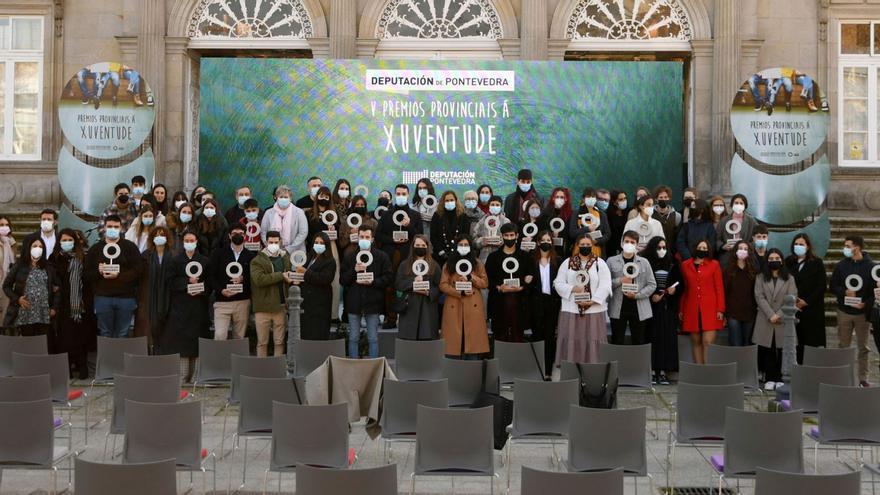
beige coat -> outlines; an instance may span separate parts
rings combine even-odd
[[[483,263],[476,261],[471,278],[474,290],[472,295],[467,296],[455,290],[455,281],[460,277],[456,274],[451,276],[444,266],[440,283],[440,290],[447,296],[445,302],[442,315],[441,336],[446,342],[446,355],[458,356],[462,354],[462,338],[464,338],[464,353],[469,354],[489,353],[489,348],[486,311],[480,290],[488,288],[488,279]]]
[[[794,278],[791,274],[787,280],[777,279],[775,288],[772,280],[765,279],[763,274],[758,274],[755,284],[755,297],[758,309],[752,342],[760,346],[770,348],[774,339],[777,348],[782,348],[784,334],[782,321],[775,325],[768,320],[775,314],[782,316],[781,309],[786,295],[792,295],[797,296],[797,289]]]

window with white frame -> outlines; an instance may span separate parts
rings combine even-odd
[[[41,17],[25,16],[0,16],[0,159],[15,159],[36,160],[40,159],[42,128],[42,111],[43,21]]]
[[[840,24],[840,52],[838,82],[839,107],[841,111],[838,128],[839,158],[838,163],[842,166],[880,166],[880,22],[862,21],[845,21]]]

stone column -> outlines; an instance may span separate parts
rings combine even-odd
[[[521,51],[520,58],[523,60],[546,60],[548,56],[548,40],[549,32],[547,14],[547,4],[546,0],[522,0],[522,15]]]
[[[351,0],[331,0],[331,4],[329,16],[330,22],[329,36],[330,40],[330,47],[329,54],[330,58],[350,59],[355,58],[357,54],[356,46],[357,30],[356,17],[356,2]]]
[[[294,347],[295,341],[301,339],[301,324],[300,320],[302,299],[301,294],[301,288],[297,285],[290,285],[288,290],[287,305],[287,310],[288,314],[287,319],[287,361],[288,373],[291,377],[295,376],[295,368]]]
[[[713,40],[695,40],[691,42],[693,50],[693,78],[691,84],[693,112],[693,153],[690,178],[692,185],[702,191],[708,191],[713,189],[712,180],[713,159],[712,152],[712,115],[710,109],[712,105],[713,79]]]
[[[140,16],[141,20],[137,41],[138,48],[136,68],[144,78],[149,85],[153,93],[155,118],[154,125],[153,152],[156,159],[156,174],[157,180],[164,175],[162,150],[165,139],[164,132],[164,115],[165,57],[165,43],[166,23],[165,0],[142,0]]]
[[[738,38],[739,18],[739,0],[716,0],[714,16],[713,76],[712,99],[712,184],[713,192],[724,194],[730,193],[730,163],[735,148],[730,123],[730,108],[738,87],[742,83],[739,79],[739,42]]]

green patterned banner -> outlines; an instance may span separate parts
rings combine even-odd
[[[450,188],[460,192],[488,182],[501,194],[513,189],[518,168],[532,168],[538,189],[545,193],[558,184],[574,189],[576,197],[585,186],[622,188],[631,192],[639,185],[667,184],[680,191],[685,174],[682,64],[673,62],[360,61],[235,58],[203,58],[201,68],[199,182],[226,200],[240,184],[252,184],[261,200],[278,184],[286,183],[302,194],[308,177],[316,174],[332,185],[337,178],[346,178],[354,185],[367,185],[372,204],[377,192],[401,182],[413,184],[422,176],[432,176],[440,191]]]

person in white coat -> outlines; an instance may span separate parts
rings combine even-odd
[[[289,186],[281,185],[275,189],[275,205],[265,210],[261,225],[261,235],[263,243],[266,244],[266,234],[270,231],[276,231],[281,234],[282,248],[289,253],[297,251],[305,251],[305,242],[308,236],[308,221],[303,210],[292,203],[291,198],[292,192]]]
[[[607,301],[612,292],[611,275],[605,261],[593,254],[593,240],[586,232],[576,238],[571,257],[561,263],[553,285],[561,298],[561,310],[559,316],[556,361],[557,365],[563,361],[582,362],[590,363],[599,361],[599,345],[607,342],[606,325]]]
[[[623,232],[633,231],[639,234],[638,250],[642,251],[651,239],[655,237],[665,238],[665,236],[662,225],[656,218],[653,218],[654,208],[654,199],[649,195],[645,195],[639,197],[636,201],[634,211],[638,212],[636,216],[626,222]]]

